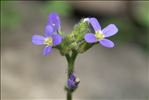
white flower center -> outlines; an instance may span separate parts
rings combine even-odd
[[[98,40],[102,40],[105,36],[101,31],[96,31],[95,34],[96,39]]]
[[[45,37],[44,44],[48,46],[54,45],[53,44],[53,39],[51,37],[47,37],[46,39]]]

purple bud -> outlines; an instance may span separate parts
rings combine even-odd
[[[67,85],[70,90],[73,90],[77,88],[79,83],[80,83],[80,79],[73,74],[71,74],[67,82]]]

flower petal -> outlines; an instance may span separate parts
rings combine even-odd
[[[50,52],[51,54],[52,48],[52,46],[46,46],[43,51],[43,55],[47,56]]]
[[[96,39],[95,34],[91,33],[86,33],[88,34],[85,34],[84,38],[86,42],[91,43],[97,42],[96,41]]]
[[[113,48],[114,47],[114,43],[110,40],[106,39],[103,39],[99,41],[100,44],[108,48]]]
[[[60,28],[60,19],[58,14],[54,12],[53,12],[49,14],[48,19],[48,24],[52,25],[56,31],[57,30]]]
[[[62,36],[60,34],[56,34],[52,36],[53,42],[54,47],[55,46],[61,43],[62,41]]]
[[[36,45],[40,45],[44,44],[44,41],[45,37],[43,36],[37,35],[33,35],[32,38],[32,43]]]
[[[51,36],[54,31],[53,27],[51,25],[47,25],[45,28],[45,36]]]
[[[118,28],[113,24],[109,24],[109,25],[102,30],[102,31],[105,36],[105,37],[109,37],[114,35],[118,32]]]
[[[69,78],[71,80],[75,80],[76,78],[77,77],[73,74],[71,74]]]
[[[69,89],[74,89],[78,86],[76,86],[74,81],[69,79],[68,78],[67,84]]]
[[[91,24],[94,30],[97,31],[101,30],[101,27],[97,19],[95,18],[90,18],[89,21]]]

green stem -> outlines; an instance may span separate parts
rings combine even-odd
[[[67,91],[67,100],[72,100],[72,92]]]
[[[73,73],[75,61],[76,58],[78,53],[76,50],[72,50],[72,52],[71,56],[68,54],[65,55],[68,63],[68,76],[67,74],[68,80],[70,75],[72,73]],[[72,100],[72,91],[67,90],[67,100]]]

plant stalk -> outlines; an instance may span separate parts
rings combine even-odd
[[[73,73],[75,61],[76,58],[78,53],[76,50],[72,50],[72,52],[71,56],[68,54],[65,55],[68,63],[68,70],[67,79],[69,79],[69,76]],[[72,100],[72,93],[74,92],[67,90],[67,100]]]

